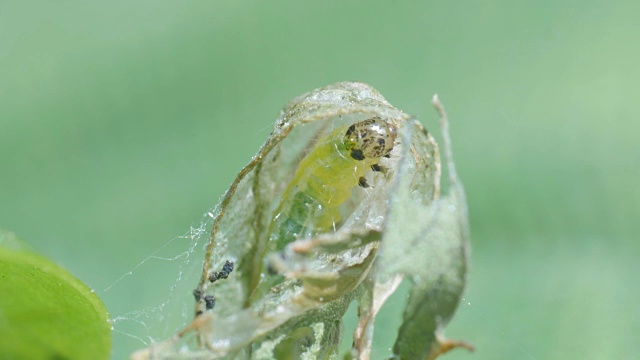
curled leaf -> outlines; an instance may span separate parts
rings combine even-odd
[[[195,320],[173,338],[137,353],[138,357],[178,356],[175,344],[195,334],[191,355],[204,354],[209,357],[266,359],[285,357],[310,359],[336,357],[341,336],[341,320],[353,300],[360,302],[359,323],[355,334],[352,355],[361,359],[369,358],[375,316],[404,277],[411,282],[410,297],[393,353],[403,359],[426,358],[443,349],[437,338],[459,302],[466,279],[468,248],[466,202],[461,185],[451,170],[452,194],[440,198],[441,165],[437,143],[421,124],[387,102],[376,90],[363,83],[344,82],[317,89],[295,99],[284,108],[270,136],[247,166],[241,170],[215,211],[211,239],[207,246],[202,275],[196,290]],[[324,206],[339,206],[339,210],[332,210],[333,227],[320,232],[302,232],[288,240],[289,229],[304,230],[300,222],[287,223],[287,215],[322,222],[329,210],[322,210]],[[346,141],[355,141],[372,149],[371,171],[358,170],[359,161],[368,161],[361,149],[346,155],[332,151],[333,147],[351,149]],[[334,204],[307,200],[309,188],[315,188],[314,196],[332,197],[326,192],[337,187],[351,192],[350,198]],[[225,281],[217,281],[216,272],[228,261],[235,263],[235,269]],[[384,135],[388,126],[387,137],[371,142],[359,126]],[[353,169],[336,167],[342,160],[338,156],[352,156]],[[306,172],[316,174],[300,185],[294,177]],[[290,201],[288,213],[279,212],[285,201]],[[215,296],[217,305],[213,309],[208,297]],[[453,164],[446,142],[449,165]],[[384,156],[380,148],[391,151]],[[281,247],[272,246],[278,240]]]

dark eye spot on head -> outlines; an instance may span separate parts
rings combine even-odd
[[[378,141],[379,146],[384,146],[385,144],[385,140],[382,138],[378,138],[377,143]]]
[[[351,125],[348,129],[346,133],[346,136],[349,136],[353,134],[355,130],[355,124],[353,125]]]
[[[352,150],[350,154],[353,159],[358,160],[364,160],[364,158],[365,158],[363,153],[362,150]]]

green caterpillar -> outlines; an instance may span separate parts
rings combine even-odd
[[[383,157],[387,157],[393,148],[396,137],[396,127],[378,117],[374,117],[351,125],[338,128],[319,140],[313,150],[305,156],[298,166],[293,178],[284,191],[279,205],[273,216],[269,231],[269,238],[261,253],[260,259],[268,252],[281,251],[288,244],[298,239],[333,230],[340,219],[340,206],[351,197],[351,191],[356,186],[368,187],[364,176],[369,170],[380,171],[379,160]],[[257,273],[254,281],[250,288],[257,285]]]
[[[371,169],[379,169],[378,162],[392,150],[396,135],[395,127],[376,117],[336,129],[320,140],[313,150],[301,161],[292,180],[287,187],[273,218],[270,228],[269,251],[280,251],[289,243],[302,237],[310,236],[332,230],[340,219],[339,206],[351,197],[352,188],[359,185],[366,186],[363,176]]]

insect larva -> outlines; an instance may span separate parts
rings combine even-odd
[[[340,206],[351,197],[351,190],[357,186],[368,187],[364,175],[370,170],[381,171],[379,164],[380,158],[388,156],[393,148],[396,137],[396,127],[378,117],[374,117],[348,126],[339,127],[326,136],[318,140],[317,144],[300,162],[291,182],[287,185],[269,227],[269,238],[265,247],[259,253],[262,260],[267,252],[281,251],[288,244],[298,239],[312,236],[333,230],[340,219]],[[258,284],[260,267],[256,266],[249,288],[254,289]],[[273,281],[267,280],[261,287],[266,289],[274,285]],[[261,295],[259,290],[253,297]]]
[[[313,235],[331,230],[340,219],[340,205],[350,198],[352,188],[359,185],[360,180],[373,166],[378,164],[381,157],[388,154],[392,150],[396,135],[395,127],[378,118],[371,118],[352,125],[339,128],[320,140],[313,150],[301,161],[292,180],[287,187],[271,223],[268,251],[280,251],[289,243],[301,237]]]
[[[311,236],[332,230],[340,220],[340,206],[351,197],[351,190],[358,185],[364,187],[368,186],[363,176],[370,170],[379,171],[383,169],[378,165],[381,157],[388,155],[393,148],[396,136],[396,127],[378,117],[374,117],[351,125],[338,128],[325,137],[320,139],[310,153],[300,162],[292,180],[288,185],[274,214],[269,230],[270,235],[267,244],[261,253],[283,250],[286,245],[300,238]]]

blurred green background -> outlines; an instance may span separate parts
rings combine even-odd
[[[348,79],[372,83],[393,105],[420,118],[433,133],[438,131],[436,117],[427,100],[437,91],[450,111],[455,155],[470,201],[473,249],[470,285],[459,311],[447,330],[449,337],[466,339],[477,347],[476,354],[454,351],[447,359],[625,359],[637,357],[640,350],[639,266],[640,149],[637,143],[640,132],[640,3],[636,1],[179,1],[144,1],[0,2],[0,227],[11,230],[94,288],[104,300],[113,317],[131,317],[129,311],[157,306],[165,300],[183,262],[150,259],[107,291],[107,287],[169,242],[169,256],[179,256],[189,245],[182,237],[217,201],[236,174],[264,141],[281,107],[293,97],[317,87]],[[115,326],[113,358],[122,358],[143,344]],[[394,338],[396,327],[381,325],[377,339]],[[134,335],[146,341],[153,323],[143,323]],[[171,296],[191,305],[191,294],[181,290]],[[184,279],[191,287],[198,281],[193,277]],[[201,257],[190,259],[198,267]]]

